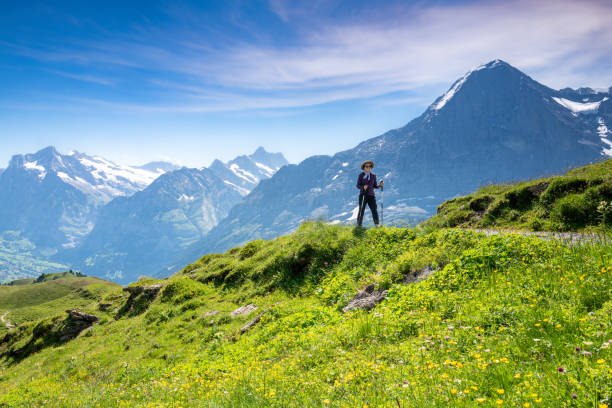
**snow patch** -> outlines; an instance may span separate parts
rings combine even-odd
[[[69,175],[63,172],[59,172],[58,170],[57,175],[62,181],[69,183],[74,181]]]
[[[452,98],[467,80],[472,73],[480,70],[486,68],[486,64],[482,64],[472,69],[466,73],[463,77],[456,81],[450,89],[445,93],[437,104],[432,108],[435,110],[439,110],[445,106],[448,101],[452,99]],[[494,63],[489,66],[491,68],[497,66],[501,61],[499,60],[495,60]]]
[[[181,195],[177,200],[177,201],[182,202],[191,202],[195,201],[195,197],[193,196],[189,196],[185,194],[181,194]]]
[[[600,101],[594,102],[578,102],[569,100],[564,98],[552,97],[552,99],[560,105],[571,111],[575,114],[582,113],[593,113],[597,111],[601,103],[607,100],[607,96]]]
[[[121,166],[100,157],[80,157],[79,160],[84,167],[90,172],[95,179],[104,183],[110,182],[113,183],[120,183],[124,180],[134,184],[140,188],[144,188],[154,181],[159,175],[159,173],[147,171],[147,170]]]
[[[356,220],[358,215],[359,210],[359,206],[356,206],[352,211],[352,212],[351,216],[346,220],[349,221]]]
[[[38,165],[37,161],[33,161],[35,162],[24,162],[24,167],[28,170],[38,171],[39,175],[38,176],[40,180],[44,179],[46,175],[46,170],[43,166],[39,165]]]
[[[238,193],[244,196],[248,195],[250,192],[251,191],[247,189],[236,185],[236,184],[229,182],[231,181],[224,180],[224,184],[225,183],[229,185],[238,191]]]
[[[237,164],[233,163],[235,164],[230,165],[230,170],[237,176],[245,180],[250,183],[256,183],[260,180],[259,179],[249,172],[240,168]]]
[[[269,176],[272,176],[275,172],[274,170],[267,166],[261,163],[257,162],[255,162],[256,166],[262,169],[266,172],[267,172]]]
[[[612,158],[612,142],[608,139],[608,135],[610,131],[605,124],[602,118],[598,118],[598,125],[597,132],[603,143],[605,143],[608,147],[603,149],[602,153],[607,156],[611,156]]]
[[[347,162],[343,162],[342,165],[342,167],[345,167],[349,165],[349,163]]]

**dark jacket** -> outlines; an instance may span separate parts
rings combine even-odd
[[[374,188],[377,188],[376,177],[375,173],[370,172],[369,180],[364,180],[366,172],[361,172],[358,177],[357,183],[356,187],[360,190],[360,194],[363,194],[363,186],[368,185],[366,192],[367,195],[375,196]]]

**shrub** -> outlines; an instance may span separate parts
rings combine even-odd
[[[597,205],[596,202],[590,201],[584,194],[570,194],[556,201],[551,212],[551,219],[560,223],[565,229],[579,228],[587,225],[594,221],[595,221]]]
[[[161,301],[170,303],[179,304],[192,299],[195,297],[201,296],[205,292],[206,286],[201,283],[188,278],[181,278],[170,283],[164,287],[161,297]]]
[[[540,197],[540,202],[545,205],[551,205],[558,199],[572,193],[579,193],[584,191],[588,185],[588,180],[580,178],[568,178],[564,177],[562,178],[556,178],[551,181],[547,189],[542,194]]]
[[[490,204],[494,199],[493,197],[489,195],[485,195],[485,196],[478,197],[471,200],[469,204],[469,208],[473,211],[477,212],[481,212],[486,210]]]

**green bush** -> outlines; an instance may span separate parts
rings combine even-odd
[[[561,177],[554,179],[550,182],[548,188],[540,195],[540,202],[545,205],[551,205],[558,199],[572,193],[581,193],[587,188],[589,180],[581,178],[571,178]]]
[[[164,287],[161,297],[161,302],[179,304],[200,296],[205,293],[206,287],[205,285],[197,281],[187,278],[181,278],[173,281]]]
[[[560,199],[555,203],[551,212],[551,219],[560,223],[567,229],[578,228],[585,226],[594,222],[596,217],[597,204],[595,202],[591,201],[583,194],[570,194]]]

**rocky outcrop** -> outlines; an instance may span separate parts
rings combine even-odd
[[[146,294],[144,295],[155,297],[159,292],[163,286],[162,284],[154,284],[156,285],[142,286],[130,286],[123,288],[123,291],[128,292],[132,298],[132,296],[137,296],[141,294]]]
[[[425,279],[431,275],[434,271],[430,266],[426,266],[426,267],[420,270],[412,271],[404,276],[403,283],[406,284],[415,283]]]
[[[252,303],[245,306],[240,307],[233,311],[231,314],[232,317],[236,317],[241,315],[245,315],[250,313],[259,308]]]
[[[74,321],[80,321],[88,323],[93,323],[99,320],[97,316],[90,314],[85,313],[78,310],[73,310],[70,309],[65,311],[69,314],[70,319]]]
[[[9,332],[2,338],[0,338],[0,342],[4,347],[5,351],[2,355],[10,358],[19,361],[34,353],[39,351],[47,347],[63,344],[75,338],[84,330],[90,327],[100,319],[96,316],[76,309],[69,309],[65,312],[69,315],[65,318],[59,315],[40,321],[33,327],[26,325],[19,326],[15,331]],[[28,336],[31,331],[31,335],[29,341],[24,344],[21,340],[24,336]]]
[[[97,316],[79,311],[75,309],[66,310],[69,316],[65,321],[63,325],[58,326],[59,329],[57,334],[60,342],[65,342],[74,338],[85,329],[91,326],[100,319]]]
[[[123,288],[123,291],[129,293],[129,297],[124,305],[120,309],[115,317],[117,319],[125,315],[135,316],[145,311],[158,294],[163,287],[162,283],[153,285],[129,286]]]
[[[258,314],[255,318],[250,321],[240,329],[240,334],[243,334],[254,326],[258,323],[260,322],[261,318],[265,312],[261,312],[263,313]]]
[[[243,334],[249,330],[261,321],[262,316],[270,310],[275,306],[279,304],[278,302],[268,307],[267,307],[260,313],[240,329],[240,334]]]
[[[342,312],[347,312],[351,310],[360,309],[370,310],[373,308],[384,299],[388,291],[386,290],[375,290],[374,284],[370,284],[361,291],[356,294],[343,309]]]

